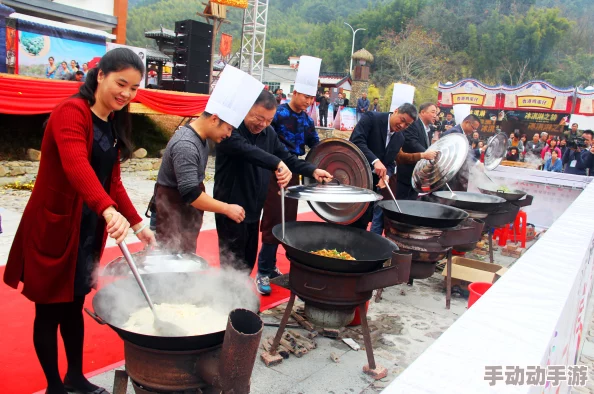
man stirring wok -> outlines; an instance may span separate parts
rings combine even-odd
[[[214,199],[206,194],[203,182],[208,158],[207,138],[218,143],[230,136],[234,128],[238,127],[263,88],[261,83],[247,74],[230,66],[226,66],[210,98],[202,115],[177,131],[167,145],[157,179],[155,198],[157,222],[156,227],[157,237],[161,246],[177,253],[196,253],[197,238],[201,228],[204,211],[222,214],[237,223],[243,222],[245,215],[244,208],[236,204],[230,204]]]
[[[302,175],[315,178],[319,182],[333,179],[329,173],[320,169],[290,153],[271,126],[277,107],[277,102],[275,96],[263,89],[259,96],[240,126],[232,132],[231,137],[217,145],[214,196],[218,200],[232,204],[239,204],[245,208],[245,220],[241,223],[237,223],[222,214],[215,214],[219,245],[221,266],[235,265],[240,269],[247,269],[250,273],[256,263],[260,217],[266,200],[268,187],[271,179],[277,183],[279,187],[286,187],[292,177],[292,171]],[[259,271],[255,279],[258,291],[265,295],[270,294],[269,272]],[[271,196],[276,200],[280,200],[280,196]]]
[[[404,142],[403,131],[412,124],[417,117],[417,109],[412,104],[406,103],[396,109],[392,114],[388,113],[368,112],[363,115],[351,135],[350,140],[362,151],[373,170],[373,179],[374,185],[378,185],[379,181],[394,174],[396,159]],[[379,206],[370,203],[368,210],[355,222],[351,226],[367,230],[368,222],[373,221],[371,231],[381,235],[383,231],[383,212]]]
[[[272,126],[291,154],[298,157],[305,153],[305,144],[311,149],[318,144],[319,140],[313,120],[306,114],[306,109],[311,106],[316,97],[319,73],[322,59],[301,55],[292,98],[288,104],[282,104],[278,106],[272,122]],[[281,204],[278,183],[272,180],[269,186],[264,208],[261,226],[262,238],[262,246],[258,259],[258,269],[261,276],[266,276],[272,279],[282,274],[276,267],[276,255],[279,243],[272,233],[274,226],[281,223]],[[288,199],[285,202],[285,220],[288,222],[297,220],[298,200]],[[288,185],[293,186],[299,184],[299,180],[296,176]],[[259,286],[258,291],[266,295],[268,290]]]

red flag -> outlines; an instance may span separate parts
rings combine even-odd
[[[233,37],[232,36],[228,34],[222,33],[220,41],[220,45],[219,50],[222,57],[226,57],[227,56],[231,53],[232,47],[232,41]]]

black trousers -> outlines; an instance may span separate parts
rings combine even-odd
[[[398,200],[415,200],[418,198],[418,194],[411,185],[408,185],[402,182],[397,182],[397,186],[395,196]]]
[[[236,269],[248,271],[250,273],[255,265],[257,256],[259,231],[259,221],[250,223],[245,222],[237,223],[231,220],[224,215],[216,213],[215,218],[218,236],[220,263],[222,267],[232,267]]]
[[[366,231],[368,226],[371,221],[372,221],[373,217],[373,212],[374,204],[372,201],[369,205],[369,206],[362,216],[354,222],[348,225],[348,226],[361,229]]]
[[[319,110],[320,120],[320,125],[323,127],[327,127],[327,121],[328,113],[328,109],[323,110],[321,109]]]

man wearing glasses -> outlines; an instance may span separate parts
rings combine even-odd
[[[464,164],[452,181],[449,182],[450,188],[455,191],[467,191],[470,172],[470,165],[473,165],[476,160],[472,150],[469,150],[466,162]],[[471,114],[464,118],[462,123],[455,126],[444,132],[441,137],[442,138],[450,134],[458,133],[463,134],[467,137],[472,136],[473,133],[478,131],[480,127],[480,119],[475,115]]]
[[[251,272],[256,262],[260,221],[260,217],[266,200],[269,184],[273,182],[278,187],[286,187],[292,179],[292,172],[314,178],[319,181],[332,179],[330,174],[299,158],[287,149],[271,125],[277,111],[276,97],[269,92],[263,90],[239,127],[232,132],[231,136],[217,145],[216,154],[214,196],[219,200],[231,204],[241,205],[245,210],[245,219],[240,223],[230,220],[224,215],[215,214],[219,245],[220,261],[222,266],[230,266]],[[269,276],[258,274],[257,279],[258,291],[270,294]],[[281,198],[277,195],[272,197],[276,202]]]

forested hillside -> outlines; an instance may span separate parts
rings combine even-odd
[[[372,71],[373,81],[381,90],[395,81],[410,82],[421,89],[429,89],[439,81],[456,80],[463,77],[473,77],[492,84],[502,83],[517,84],[530,79],[541,78],[559,86],[586,85],[594,83],[594,2],[590,0],[326,0],[270,0],[266,49],[266,63],[285,64],[289,56],[306,54],[321,57],[324,71],[347,71],[351,49],[352,32],[343,22],[349,22],[353,27],[367,29],[358,33],[355,48],[366,47],[376,58]],[[143,37],[143,31],[163,26],[173,29],[174,21],[191,18],[202,19],[194,14],[203,10],[202,0],[130,0],[128,23],[128,45],[144,46],[151,43]],[[243,10],[228,8],[229,23],[223,29],[234,36],[234,48],[238,50]]]

